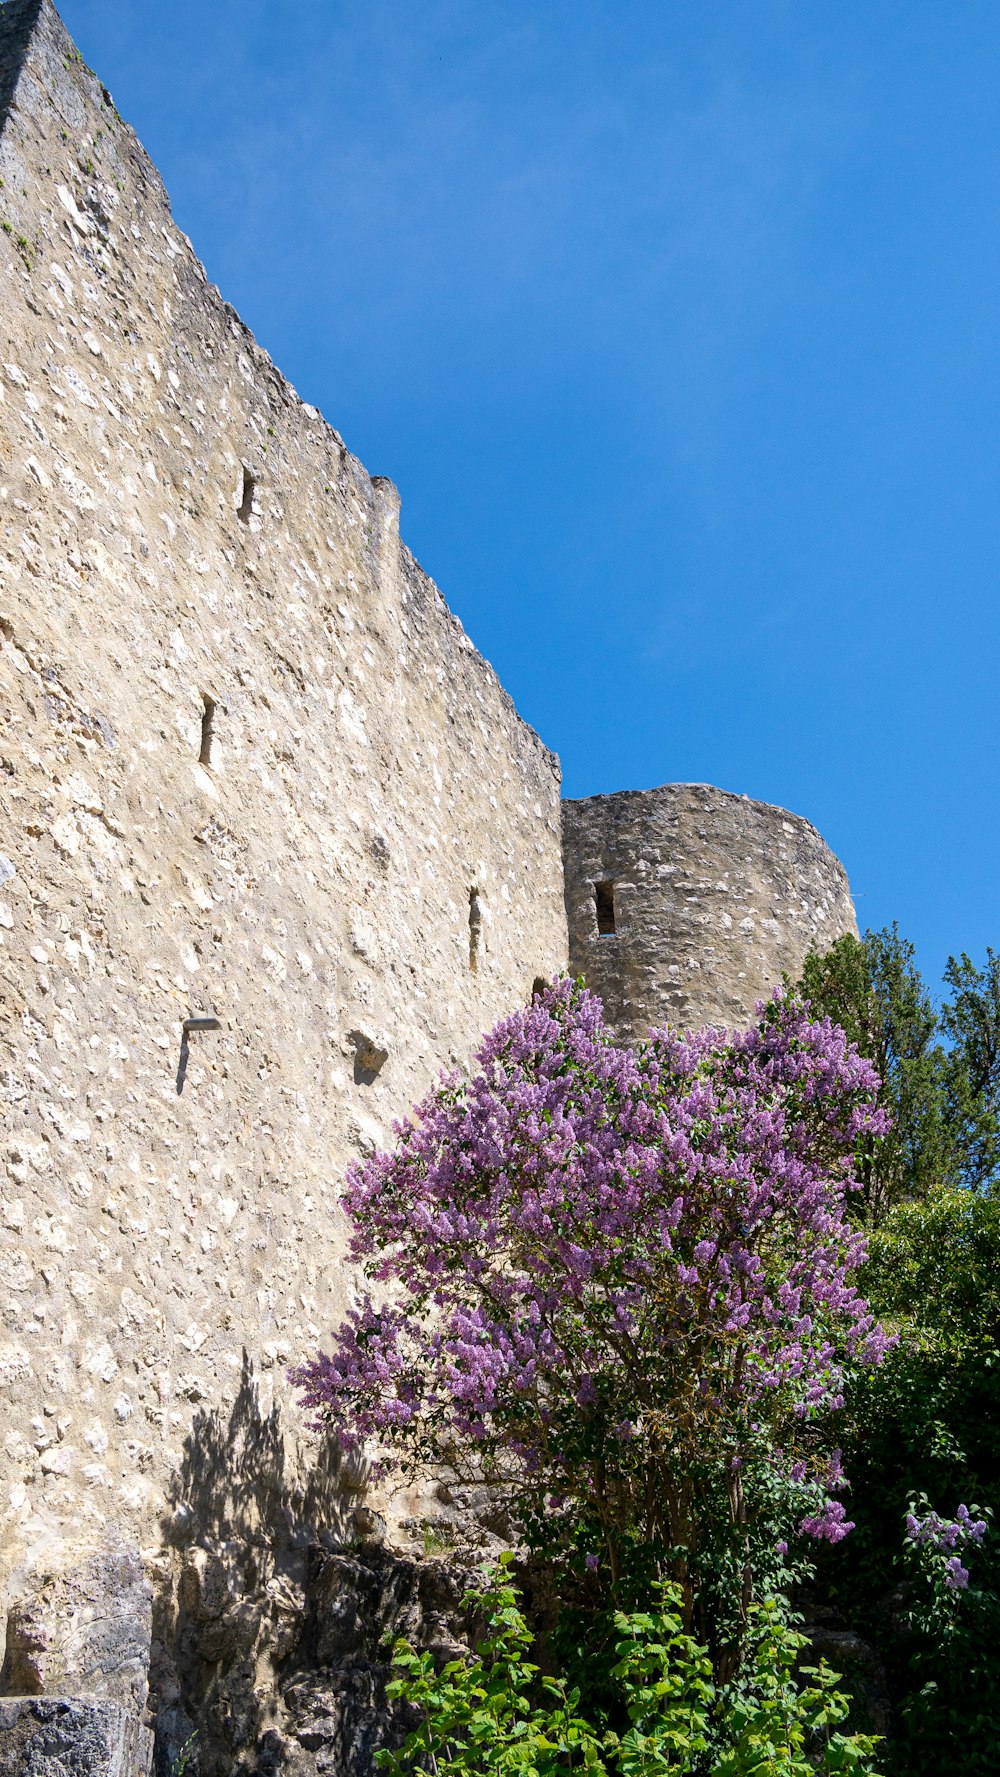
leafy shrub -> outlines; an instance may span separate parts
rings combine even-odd
[[[897,1330],[898,1342],[879,1371],[851,1377],[840,1432],[852,1477],[851,1510],[857,1526],[837,1568],[822,1574],[828,1596],[883,1649],[899,1722],[889,1763],[903,1777],[955,1769],[971,1776],[996,1770],[995,1725],[1000,1709],[1000,1541],[986,1532],[973,1537],[968,1525],[1000,1513],[1000,1202],[964,1189],[940,1189],[921,1202],[898,1206],[870,1239],[870,1256],[861,1276],[875,1306]]]
[[[873,1072],[830,1021],[811,1022],[799,1005],[776,994],[747,1033],[657,1034],[636,1051],[615,1045],[590,994],[564,980],[547,989],[485,1039],[472,1080],[448,1080],[398,1129],[394,1152],[376,1156],[350,1174],[346,1201],[355,1227],[353,1254],[378,1290],[346,1320],[331,1354],[316,1355],[294,1373],[308,1404],[352,1442],[374,1440],[384,1460],[505,1487],[533,1544],[562,1554],[594,1597],[608,1584],[626,1601],[631,1564],[642,1597],[657,1572],[669,1571],[682,1587],[685,1621],[711,1645],[717,1677],[735,1673],[751,1595],[765,1590],[798,1535],[837,1543],[850,1527],[836,1492],[842,1476],[818,1428],[843,1402],[838,1346],[860,1364],[879,1360],[885,1343],[853,1281],[865,1244],[846,1222],[844,1204],[856,1143],[881,1127]]]
[[[873,1774],[874,1739],[839,1732],[850,1706],[826,1666],[803,1669],[804,1689],[793,1674],[806,1642],[785,1625],[774,1603],[752,1608],[752,1662],[738,1690],[715,1688],[708,1653],[683,1630],[679,1590],[664,1585],[655,1610],[617,1614],[617,1658],[610,1675],[620,1692],[622,1727],[600,1733],[580,1714],[580,1696],[561,1681],[544,1675],[527,1657],[532,1644],[510,1577],[511,1557],[506,1556],[497,1574],[467,1600],[485,1620],[486,1632],[470,1659],[449,1661],[439,1673],[430,1654],[397,1644],[389,1696],[406,1701],[419,1720],[400,1751],[381,1751],[378,1764],[393,1777],[423,1770],[444,1777],[485,1777],[489,1773],[544,1777],[586,1770],[599,1777],[831,1777],[835,1773]]]
[[[420,1720],[399,1752],[385,1750],[376,1755],[380,1768],[395,1777],[404,1777],[413,1770],[435,1771],[438,1777],[461,1777],[461,1773],[534,1773],[541,1777],[576,1769],[605,1773],[599,1737],[579,1713],[580,1695],[555,1678],[541,1676],[537,1665],[527,1659],[533,1640],[520,1610],[510,1576],[511,1558],[508,1554],[481,1593],[469,1592],[463,1602],[485,1620],[485,1633],[470,1660],[454,1659],[438,1671],[430,1651],[417,1652],[404,1641],[397,1643],[392,1667],[397,1675],[387,1688],[390,1699],[405,1701]]]

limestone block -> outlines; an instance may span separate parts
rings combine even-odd
[[[149,1777],[152,1755],[152,1737],[132,1711],[112,1699],[45,1697],[0,1698],[0,1777]]]
[[[22,1592],[8,1610],[5,1655],[0,1677],[0,1694],[93,1695],[113,1699],[140,1713],[147,1698],[152,1616],[152,1592],[136,1547],[116,1543],[94,1550],[78,1551],[76,1562],[53,1571],[38,1571],[22,1584]]]
[[[185,1551],[180,1580],[180,1600],[189,1616],[196,1622],[205,1623],[216,1620],[223,1615],[230,1598],[230,1587],[225,1565],[219,1556],[203,1548],[195,1547]]]
[[[437,1560],[404,1560],[383,1549],[369,1548],[353,1552],[312,1549],[306,1563],[306,1605],[299,1667],[282,1686],[286,1713],[273,1747],[275,1769],[345,1772],[351,1777],[374,1777],[377,1749],[399,1745],[412,1723],[406,1706],[388,1703],[385,1691],[393,1642],[404,1635],[414,1646],[429,1648],[440,1662],[468,1651],[470,1627],[460,1601],[476,1577],[471,1569]]]
[[[419,1560],[405,1559],[387,1549],[372,1547],[352,1551],[327,1551],[317,1547],[309,1549],[306,1566],[306,1611],[303,1629],[304,1647],[311,1663],[323,1668],[378,1662],[397,1638],[403,1637],[446,1658],[462,1652],[462,1594],[475,1583],[475,1573],[459,1564],[436,1558]]]

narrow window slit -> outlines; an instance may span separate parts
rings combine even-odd
[[[474,885],[469,892],[469,964],[471,972],[477,972],[482,929],[482,910],[478,888]]]
[[[611,881],[602,881],[594,884],[596,917],[598,935],[616,935],[616,919],[614,895],[615,884]]]
[[[248,522],[253,512],[256,484],[255,478],[249,469],[244,464],[242,471],[240,503],[238,507],[238,517],[244,522]]]
[[[211,762],[211,753],[214,736],[214,720],[216,709],[216,701],[207,694],[203,694],[203,709],[201,727],[201,740],[199,756],[199,762],[203,768],[209,769]]]

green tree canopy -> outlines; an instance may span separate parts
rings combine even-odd
[[[959,1171],[962,1182],[977,1190],[996,1182],[1000,1168],[1000,956],[988,947],[986,965],[978,970],[965,953],[949,959],[944,979],[952,995],[942,1009],[941,1026],[951,1045],[949,1085],[949,1115],[959,1157]]]
[[[939,1035],[939,1022],[935,1006],[916,966],[913,947],[894,925],[881,931],[841,937],[825,954],[812,953],[807,959],[797,988],[816,1014],[829,1016],[876,1066],[881,1080],[881,1099],[893,1122],[886,1135],[862,1137],[856,1171],[861,1185],[855,1211],[867,1226],[877,1226],[897,1202],[923,1197],[934,1184],[957,1177],[959,1163],[950,1108],[953,1065]]]

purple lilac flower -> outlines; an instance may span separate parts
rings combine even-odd
[[[986,1520],[974,1519],[969,1508],[962,1504],[957,1508],[955,1518],[948,1521],[931,1509],[921,1518],[911,1511],[907,1513],[905,1537],[917,1548],[927,1550],[929,1558],[948,1556],[943,1565],[944,1584],[952,1591],[966,1590],[969,1582],[969,1571],[957,1553],[952,1552],[957,1548],[980,1543],[987,1529]]]
[[[802,1479],[796,1428],[842,1405],[841,1349],[863,1363],[879,1363],[888,1343],[854,1284],[866,1247],[845,1216],[851,1161],[860,1133],[882,1133],[875,1072],[837,1027],[777,993],[749,1031],[656,1032],[636,1051],[613,1042],[594,996],[559,979],[484,1039],[473,1078],[447,1077],[395,1131],[396,1147],[350,1169],[344,1203],[353,1227],[352,1254],[369,1281],[370,1295],[343,1320],[328,1352],[315,1354],[292,1372],[305,1404],[350,1447],[366,1446],[379,1461],[420,1460],[461,1447],[536,1478],[544,1494],[578,1498],[594,1481],[561,1454],[556,1428],[562,1409],[594,1425],[614,1459],[638,1473],[675,1387],[708,1441],[777,1432],[786,1474]],[[801,1523],[805,1532],[837,1543],[850,1529],[843,1508],[830,1501]],[[639,1381],[656,1376],[657,1413],[644,1412]],[[833,1491],[844,1483],[836,1460],[825,1483]],[[701,1367],[691,1392],[690,1355],[696,1349]]]
[[[958,1506],[954,1520],[943,1519],[936,1511],[930,1510],[921,1519],[911,1511],[906,1514],[906,1538],[919,1546],[926,1546],[948,1554],[961,1544],[981,1542],[987,1530],[986,1520],[972,1518],[969,1508],[963,1504]]]
[[[845,1508],[841,1502],[827,1500],[818,1513],[803,1518],[799,1525],[800,1533],[835,1544],[843,1540],[855,1526],[854,1521],[847,1521]]]

